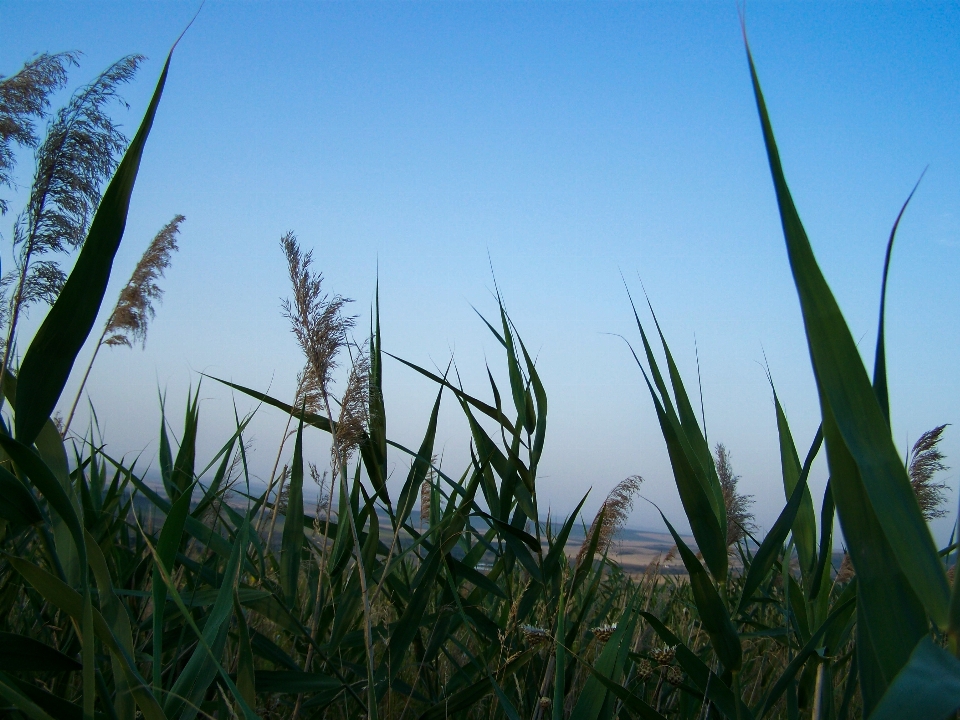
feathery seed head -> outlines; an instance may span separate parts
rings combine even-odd
[[[930,520],[944,516],[947,512],[943,507],[947,484],[933,482],[933,477],[938,472],[950,469],[942,463],[945,458],[938,446],[947,425],[941,425],[921,435],[911,451],[908,474],[925,520]]]
[[[346,345],[348,332],[355,325],[355,318],[343,314],[343,307],[352,300],[335,295],[331,298],[323,291],[323,274],[312,270],[312,251],[303,253],[295,236],[291,231],[281,238],[280,245],[286,257],[294,298],[282,300],[283,315],[291,321],[291,328],[306,359],[305,377],[307,386],[322,395],[329,393],[332,372],[337,368],[337,357],[341,349]]]
[[[55,54],[41,54],[26,63],[22,69],[9,78],[0,77],[0,184],[9,187],[13,184],[12,172],[15,160],[11,145],[15,143],[21,147],[35,147],[38,141],[35,132],[34,121],[46,117],[49,104],[49,96],[64,86],[67,80],[67,67],[77,65],[78,52],[67,52]],[[7,203],[0,198],[0,216],[7,211]]]
[[[100,201],[102,184],[112,174],[127,143],[106,109],[110,101],[119,100],[118,87],[132,79],[144,57],[133,54],[118,61],[89,84],[76,92],[65,106],[58,111],[36,153],[36,169],[27,206],[14,225],[14,245],[18,250],[16,258],[18,271],[25,274],[18,298],[21,308],[38,300],[52,303],[65,281],[65,275],[55,261],[35,262],[36,258],[47,253],[64,253],[80,247],[84,242],[92,215]]]
[[[366,436],[366,429],[368,421],[369,395],[369,374],[370,368],[369,357],[365,351],[361,351],[354,359],[351,370],[341,402],[340,414],[335,433],[334,452],[339,454],[339,463],[345,463],[354,450],[359,446]]]
[[[601,522],[597,547],[597,552],[602,554],[607,551],[612,540],[616,533],[621,530],[633,508],[634,496],[638,493],[643,480],[639,475],[633,475],[618,483],[608,495],[594,519],[578,553],[577,564],[581,563],[589,548],[590,540],[597,529],[597,522]]]
[[[149,321],[155,316],[154,302],[162,300],[163,292],[157,283],[158,279],[164,276],[164,272],[170,265],[172,254],[178,250],[177,242],[180,226],[185,219],[183,215],[177,215],[159,231],[146,250],[120,294],[119,300],[106,324],[103,343],[110,346],[121,345],[132,347],[135,341],[145,346]]]
[[[751,496],[740,494],[737,490],[738,481],[742,478],[733,471],[729,452],[722,443],[718,443],[715,448],[715,464],[718,477],[720,481],[726,513],[727,537],[727,545],[731,546],[744,537],[747,531],[754,529],[753,516],[747,509],[752,502]]]

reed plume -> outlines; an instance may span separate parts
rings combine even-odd
[[[177,215],[157,234],[138,263],[130,279],[121,292],[118,302],[105,327],[103,344],[111,346],[120,345],[132,346],[137,340],[145,347],[149,320],[155,317],[153,302],[162,300],[163,291],[156,282],[164,276],[164,272],[170,265],[172,254],[178,250],[177,242],[180,226],[185,219],[184,215]]]
[[[119,100],[118,87],[132,79],[144,57],[132,54],[115,63],[88,85],[77,91],[66,105],[58,111],[36,153],[36,166],[27,206],[15,222],[13,239],[15,266],[10,282],[14,289],[9,305],[8,319],[0,375],[6,372],[20,314],[35,302],[54,303],[67,277],[56,261],[48,258],[49,254],[63,254],[79,248],[83,243],[94,211],[99,203],[102,184],[113,172],[126,145],[126,139],[106,112],[112,100]],[[53,68],[51,80],[55,85],[61,78]]]
[[[941,425],[921,435],[911,450],[908,470],[910,481],[925,519],[929,520],[945,516],[946,512],[943,508],[946,498],[947,484],[933,482],[934,474],[950,469],[942,463],[945,457],[938,447],[946,425]]]
[[[283,314],[291,321],[291,328],[306,359],[305,380],[322,395],[328,393],[332,372],[338,367],[337,356],[346,343],[348,334],[355,324],[355,318],[343,314],[343,308],[352,301],[339,295],[329,296],[324,292],[322,273],[312,271],[312,251],[303,253],[294,234],[288,231],[281,240],[281,245],[287,260],[289,273],[294,293],[293,300],[287,299],[282,301]]]
[[[727,543],[728,547],[743,539],[747,532],[754,528],[754,516],[747,509],[752,502],[751,496],[740,494],[737,489],[738,483],[741,477],[733,471],[730,453],[721,442],[715,446],[715,464],[722,491],[726,514],[727,536]]]
[[[634,497],[639,492],[643,479],[638,474],[626,478],[616,485],[606,498],[591,525],[577,556],[577,564],[579,565],[588,551],[590,540],[595,532],[600,532],[596,550],[602,555],[606,553],[613,538],[623,527],[633,508]],[[600,523],[599,531],[596,527]]]
[[[49,96],[66,85],[68,75],[67,67],[78,65],[76,51],[53,54],[43,53],[25,63],[22,69],[9,78],[0,77],[0,186],[12,187],[14,183],[12,174],[15,163],[13,145],[34,148],[38,144],[34,123],[45,118],[49,107]],[[7,201],[0,197],[0,215],[5,214],[8,208]]]
[[[323,291],[323,275],[312,270],[312,250],[305,253],[301,250],[295,234],[291,231],[282,236],[280,245],[287,262],[288,272],[293,292],[293,299],[286,298],[281,301],[282,314],[291,322],[291,328],[304,355],[305,365],[297,379],[297,389],[292,407],[299,407],[312,412],[324,412],[332,420],[328,401],[332,371],[337,368],[337,356],[347,341],[347,334],[354,324],[355,318],[343,315],[342,308],[351,301],[336,294],[332,299]],[[290,427],[293,416],[292,412],[288,418],[268,484],[267,495],[271,492],[276,481],[276,473],[286,441],[293,434]],[[277,518],[275,506],[272,523]],[[338,476],[335,467],[331,476]],[[258,531],[264,518],[261,514]],[[336,453],[336,441],[331,452]],[[334,495],[331,491],[329,505]]]
[[[349,377],[340,404],[340,412],[333,445],[333,452],[337,454],[334,459],[337,466],[342,467],[366,437],[366,430],[369,417],[369,382],[370,364],[369,357],[365,350],[361,350],[354,358]]]
[[[145,347],[149,322],[155,317],[154,302],[162,301],[163,291],[158,285],[158,281],[170,265],[173,253],[178,250],[177,237],[185,217],[178,214],[158,232],[137,264],[130,278],[121,291],[116,305],[105,325],[84,375],[61,434],[65,437],[94,363],[101,347],[124,345],[131,348],[135,342],[140,342],[141,347]]]

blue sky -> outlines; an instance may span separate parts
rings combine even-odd
[[[159,423],[158,388],[176,417],[201,371],[290,397],[301,360],[279,308],[288,291],[278,240],[289,229],[313,252],[330,290],[354,298],[356,312],[367,317],[379,271],[385,349],[424,366],[444,365],[453,352],[467,389],[486,398],[485,359],[502,378],[502,354],[471,308],[494,313],[492,267],[512,317],[537,360],[550,397],[549,432],[539,491],[556,513],[568,512],[591,486],[590,513],[625,475],[642,474],[645,494],[677,521],[683,517],[649,396],[618,333],[637,340],[620,273],[637,293],[641,277],[690,388],[695,387],[697,337],[709,439],[726,443],[763,529],[770,526],[783,503],[774,415],[764,356],[803,453],[819,422],[816,395],[754,106],[735,2],[314,3],[208,2],[179,47],[147,148],[104,313],[152,235],[177,212],[188,217],[146,350],[111,349],[101,354],[88,386],[111,450],[151,457]],[[960,9],[949,3],[874,3],[752,2],[746,23],[790,185],[825,274],[866,357],[872,357],[884,244],[898,209],[924,167],[930,167],[902,224],[889,284],[888,356],[895,438],[901,448],[938,423],[958,423],[960,219]],[[126,53],[149,56],[118,117],[132,133],[142,115],[167,49],[195,12],[195,2],[0,3],[0,73],[10,75],[34,52],[77,49],[85,54],[73,81],[80,83]],[[428,382],[389,360],[385,374],[390,436],[417,445],[435,392]],[[205,380],[201,416],[202,451],[209,455],[231,431],[234,398],[225,389]],[[448,470],[459,472],[466,458],[467,432],[455,403],[447,402],[438,439]],[[268,475],[284,418],[262,409],[253,424],[255,474]],[[661,529],[652,508],[639,502],[630,524]],[[960,463],[960,431],[953,427],[943,443],[949,462]],[[810,484],[819,497],[827,478],[822,462]],[[396,478],[405,475],[405,458],[392,457]],[[317,461],[326,457],[318,438],[311,447]],[[0,228],[8,243],[13,211]],[[956,488],[956,470],[943,475]]]

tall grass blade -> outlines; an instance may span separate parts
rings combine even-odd
[[[297,589],[300,576],[301,555],[304,539],[303,488],[304,467],[303,454],[303,420],[301,419],[298,426],[288,489],[288,498],[281,542],[281,583],[286,604],[290,607],[296,607]]]
[[[937,646],[929,637],[924,637],[913,651],[907,664],[894,679],[870,716],[870,720],[946,720],[955,716],[955,712],[960,708],[960,661],[942,648]]]
[[[802,309],[812,362],[819,392],[834,498],[856,572],[874,577],[860,586],[860,597],[878,665],[884,669],[884,682],[890,683],[927,629],[927,616],[942,629],[947,626],[949,593],[945,572],[890,434],[889,426],[843,316],[819,268],[787,186],[753,60],[747,47],[749,66],[782,221],[789,258]],[[878,699],[873,690],[864,689],[864,708],[869,712]],[[892,616],[899,620],[891,627],[888,619]]]
[[[925,169],[903,204],[898,214],[891,230],[886,249],[882,279],[878,328],[873,380],[873,385],[881,408],[888,420],[890,416],[888,390],[886,372],[885,341],[885,306],[888,277],[894,242],[899,224],[926,171]]]
[[[119,165],[102,198],[74,267],[55,302],[28,347],[21,366],[15,420],[16,436],[28,445],[32,443],[51,414],[67,381],[74,362],[89,334],[101,305],[111,271],[113,260],[123,236],[130,200],[146,141],[151,129],[167,77],[173,49],[170,50],[149,106],[138,130]]]
[[[703,627],[709,637],[714,651],[726,670],[737,673],[742,663],[742,648],[740,638],[733,624],[726,606],[706,571],[692,551],[661,512],[661,516],[673,537],[690,577],[690,584]]]

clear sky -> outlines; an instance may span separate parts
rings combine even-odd
[[[164,96],[148,143],[104,313],[153,234],[179,212],[187,218],[145,350],[109,349],[100,356],[88,386],[111,451],[152,457],[159,424],[158,388],[178,426],[187,390],[204,371],[289,398],[302,361],[279,307],[288,290],[278,239],[290,229],[313,251],[330,290],[354,298],[356,312],[367,317],[379,268],[384,349],[422,365],[445,364],[452,351],[468,390],[487,398],[484,360],[504,379],[502,352],[470,307],[494,314],[492,268],[516,325],[537,360],[550,397],[549,429],[539,492],[556,513],[569,512],[591,485],[590,514],[619,479],[639,472],[646,494],[682,525],[682,512],[649,395],[618,333],[637,339],[620,272],[636,292],[642,278],[690,388],[696,388],[696,336],[709,438],[727,444],[762,528],[769,528],[783,503],[774,412],[763,365],[765,355],[803,456],[819,420],[816,395],[748,76],[736,5],[730,2],[443,2],[366,3],[208,2],[176,51]],[[888,358],[895,440],[903,448],[940,423],[960,423],[960,284],[960,7],[951,3],[750,2],[746,24],[792,191],[823,269],[871,366],[884,244],[898,209],[924,167],[930,168],[901,226],[891,274],[888,310]],[[36,51],[82,50],[74,87],[128,52],[149,57],[118,115],[131,135],[142,115],[167,49],[196,11],[196,2],[3,2],[0,6],[0,73],[10,75]],[[388,359],[385,374],[390,437],[418,445],[435,392],[430,383]],[[207,380],[202,386],[201,457],[208,457],[231,432],[234,397]],[[466,460],[467,432],[458,407],[449,397],[437,440],[447,469],[458,474]],[[263,409],[252,424],[254,473],[268,475],[284,418]],[[943,444],[950,464],[960,467],[960,428],[951,427]],[[630,524],[662,530],[653,509],[639,502]],[[956,506],[957,470],[951,470],[950,520],[935,526],[944,540]],[[8,263],[10,230],[22,193],[0,225]],[[811,482],[818,507],[827,473],[821,461]],[[404,477],[407,459],[392,455],[395,478]],[[325,457],[319,442],[310,441],[314,461]],[[238,396],[241,413],[254,404]]]

